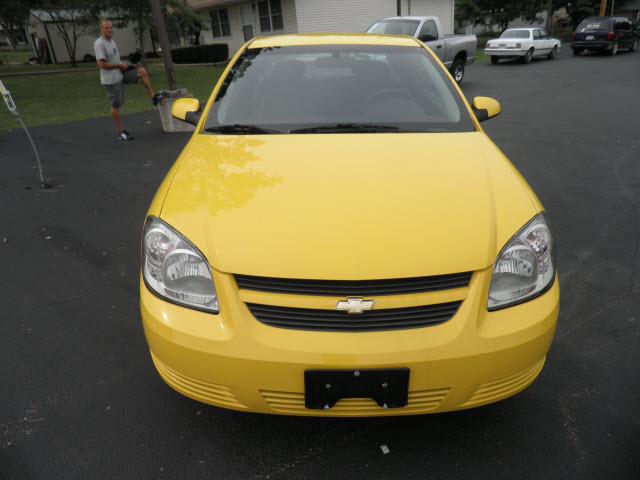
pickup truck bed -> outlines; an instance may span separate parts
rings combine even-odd
[[[465,66],[474,62],[477,44],[477,39],[475,35],[444,35],[442,26],[438,17],[430,16],[404,16],[402,17],[392,17],[379,20],[367,30],[367,33],[402,35],[409,35],[422,41],[435,53],[448,69],[457,83],[461,83],[465,72]]]

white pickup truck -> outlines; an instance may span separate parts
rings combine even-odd
[[[414,37],[420,40],[433,50],[448,69],[457,83],[461,84],[465,71],[465,66],[475,62],[477,39],[475,35],[445,35],[439,18],[434,16],[401,16],[399,17],[391,17],[379,20],[368,29],[366,33],[378,34],[407,35]]]

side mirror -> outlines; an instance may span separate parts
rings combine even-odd
[[[194,98],[179,98],[172,103],[171,111],[172,116],[178,119],[194,125],[198,124],[202,112],[200,110],[201,106],[199,100]]]
[[[437,40],[437,38],[430,34],[425,34],[420,36],[419,40],[423,42],[428,42]]]
[[[492,98],[486,97],[474,97],[472,104],[472,106],[475,112],[477,119],[481,122],[489,119],[495,117],[501,113],[501,108],[500,103],[496,100]]]

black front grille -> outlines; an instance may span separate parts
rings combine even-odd
[[[436,325],[445,322],[454,316],[462,301],[415,307],[366,311],[361,314],[350,314],[341,311],[312,309],[305,309],[256,304],[246,304],[256,319],[265,324],[274,327],[303,330],[355,332],[406,329]]]
[[[362,296],[395,295],[425,292],[458,288],[468,286],[471,276],[471,272],[455,274],[397,279],[351,281],[353,280],[319,280],[287,279],[241,275],[234,275],[239,289],[254,290],[277,293],[324,296]]]

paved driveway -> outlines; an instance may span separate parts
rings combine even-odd
[[[110,119],[33,129],[50,177],[65,188],[53,194],[27,188],[36,176],[26,141],[19,131],[0,135],[0,372],[0,478],[439,478],[627,478],[640,467],[640,127],[640,54],[622,54],[616,57],[572,57],[565,49],[558,60],[522,64],[476,65],[469,69],[464,85],[465,94],[494,96],[501,101],[505,113],[486,124],[487,131],[525,176],[547,207],[557,243],[563,304],[558,332],[545,369],[533,386],[512,399],[479,409],[449,414],[387,419],[328,420],[241,414],[209,407],[182,397],[165,386],[153,370],[142,333],[137,304],[139,235],[145,211],[157,185],[188,138],[183,134],[163,135],[154,113],[126,118],[137,139],[127,144],[112,138]]]

